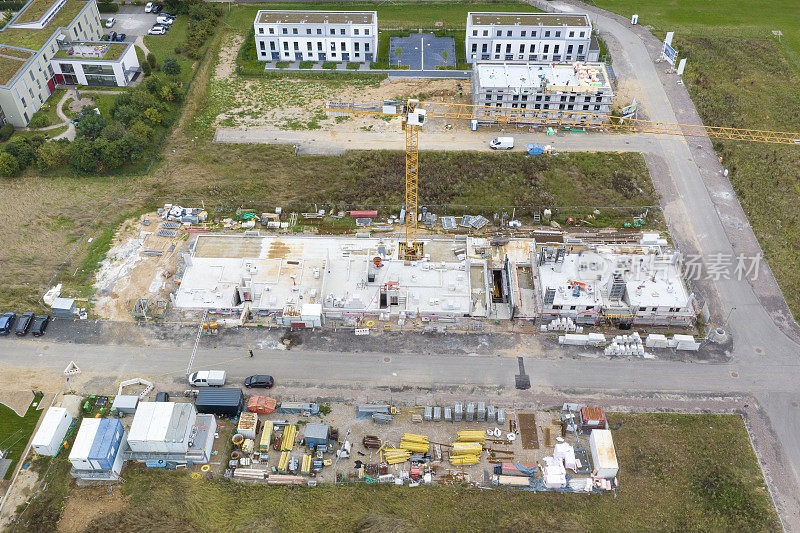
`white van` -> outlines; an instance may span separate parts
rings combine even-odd
[[[510,150],[514,148],[514,137],[498,137],[490,141],[490,148],[495,150],[499,149],[503,149]]]
[[[213,371],[199,371],[191,374],[188,379],[189,385],[197,387],[216,386],[223,386],[226,381],[226,371]]]

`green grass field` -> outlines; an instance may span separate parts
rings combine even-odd
[[[175,53],[175,48],[185,46],[187,32],[190,21],[186,15],[179,15],[168,32],[166,34],[158,36],[144,36],[144,42],[149,51],[155,55],[159,66],[163,64],[164,59],[171,57],[177,58],[181,67],[181,71],[179,75],[175,77],[175,81],[185,83],[192,78],[193,72],[192,66],[194,61],[183,56]],[[160,72],[154,71],[154,75],[162,76],[166,79],[172,78]],[[142,58],[139,54],[139,50],[137,47],[137,55],[141,63]]]
[[[800,10],[795,0],[769,0],[758,5],[732,0],[709,2],[702,0],[597,0],[597,5],[625,16],[638,12],[640,24],[653,26],[653,32],[660,37],[668,31],[676,31],[674,45],[687,62],[684,80],[705,125],[739,127],[765,130],[800,131],[800,30]],[[730,178],[781,289],[795,317],[800,317],[800,271],[796,267],[796,259],[800,254],[800,186],[797,179],[797,170],[800,166],[800,147],[736,142],[716,142],[715,146],[730,174]],[[780,43],[771,30],[780,30],[783,34]]]
[[[3,479],[11,479],[17,463],[26,446],[41,415],[45,411],[37,409],[38,403],[42,399],[42,395],[36,395],[27,410],[24,416],[20,417],[15,411],[3,404],[0,404],[0,447],[3,451],[10,450],[7,458],[12,461]]]
[[[122,473],[127,482],[119,487],[128,498],[125,508],[92,521],[87,532],[144,530],[207,531],[399,531],[410,532],[435,531],[780,531],[780,525],[765,488],[760,470],[741,417],[728,415],[609,414],[609,425],[622,424],[613,434],[621,468],[617,496],[540,493],[506,490],[483,491],[461,487],[422,487],[414,489],[380,485],[327,486],[314,488],[268,487],[215,480],[191,479],[186,472],[131,467]],[[47,506],[34,502],[35,514],[30,511],[23,517],[30,531],[55,530],[63,482],[53,482],[41,499]]]

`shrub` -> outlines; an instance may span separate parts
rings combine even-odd
[[[155,55],[151,52],[148,52],[147,56],[146,57],[148,63],[152,69],[157,69],[157,59]]]
[[[6,123],[0,127],[0,142],[5,142],[10,139],[14,132],[14,128],[12,124]]]
[[[50,123],[49,119],[45,112],[40,109],[40,110],[34,113],[28,125],[28,127],[33,129],[45,127],[51,124]]]
[[[95,139],[100,136],[104,128],[108,125],[108,121],[101,115],[97,113],[93,109],[88,106],[85,106],[82,111],[82,116],[78,121],[76,125],[76,132],[78,136],[87,137],[91,139]]]
[[[118,13],[120,5],[114,3],[108,2],[100,2],[97,4],[99,13]]]
[[[165,58],[163,64],[162,69],[164,73],[171,76],[174,80],[175,76],[179,75],[181,71],[181,66],[178,62],[176,58]]]
[[[146,77],[150,76],[152,72],[152,68],[149,63],[145,62],[141,64],[141,66],[142,70],[145,77]]]
[[[18,175],[20,171],[20,167],[17,158],[11,154],[7,152],[2,152],[0,155],[0,175],[6,177],[10,177]]]
[[[13,155],[18,163],[20,170],[27,168],[33,162],[35,155],[35,150],[43,141],[43,137],[39,136],[39,139],[22,137],[17,137],[7,142],[4,148],[4,152]]]
[[[36,163],[38,168],[43,171],[56,169],[67,165],[69,161],[69,150],[70,144],[68,140],[64,139],[48,142],[41,145],[36,151]]]

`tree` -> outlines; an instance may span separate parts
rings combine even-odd
[[[151,52],[148,52],[148,53],[146,57],[148,63],[152,69],[156,69],[157,65],[157,59],[155,55]]]
[[[43,171],[51,170],[62,167],[68,164],[69,160],[69,153],[70,143],[65,139],[61,139],[49,142],[40,146],[36,151],[36,163],[39,169]]]
[[[28,127],[33,129],[45,127],[49,125],[50,123],[46,113],[41,109],[34,113],[28,125]]]
[[[161,99],[166,102],[171,102],[174,98],[174,94],[172,90],[169,86],[166,85],[161,88],[160,95]]]
[[[4,148],[4,151],[14,156],[19,166],[20,170],[27,168],[33,161],[35,156],[35,148],[36,148],[28,138],[22,137],[15,137],[7,142]]]
[[[18,175],[20,171],[20,167],[17,158],[10,153],[6,152],[2,152],[0,155],[0,175],[6,177],[10,177]]]
[[[445,50],[442,50],[442,57],[445,63],[445,65],[447,64],[448,54],[448,53],[447,49],[443,49]]]
[[[7,123],[0,126],[0,142],[4,142],[10,139],[14,132],[14,128],[12,124]]]
[[[162,70],[165,74],[172,76],[173,81],[177,75],[181,73],[181,66],[176,58],[166,58],[163,63]]]
[[[398,61],[398,65],[402,64],[401,63],[401,59],[403,54],[403,51],[401,47],[397,47],[395,51],[395,55],[396,55]]]
[[[145,62],[141,66],[144,76],[146,77],[150,76],[152,72],[152,68],[149,63]]]
[[[125,127],[121,123],[117,122],[113,122],[104,129],[102,133],[102,137],[110,141],[115,141],[122,138],[127,131]]]
[[[88,106],[84,106],[81,117],[76,124],[76,132],[78,136],[86,137],[91,139],[95,139],[100,136],[104,128],[108,125],[108,121],[92,108]]]
[[[162,115],[156,108],[152,107],[145,110],[144,114],[147,118],[153,125],[157,125],[161,123],[163,119]]]
[[[86,172],[94,171],[96,167],[96,160],[92,148],[92,143],[87,137],[78,137],[70,144],[69,151],[69,164],[78,170]]]

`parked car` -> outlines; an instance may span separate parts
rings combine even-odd
[[[39,336],[43,335],[49,323],[50,319],[49,315],[39,315],[34,318],[33,325],[31,329],[31,334],[34,336]]]
[[[161,4],[155,4],[152,9],[152,13],[158,14],[159,13],[162,11],[163,7]]]
[[[34,313],[29,311],[22,314],[19,320],[15,329],[15,334],[20,336],[24,336],[28,331],[33,321],[34,317]]]
[[[266,375],[253,375],[246,378],[244,382],[245,387],[250,388],[272,388],[274,384],[274,380],[272,376]]]
[[[118,34],[114,31],[111,31],[109,34],[109,41],[116,41],[117,37]]]
[[[147,2],[144,9],[145,13],[150,13],[152,12],[154,7],[154,3],[152,2]]]
[[[509,150],[514,148],[514,137],[497,137],[490,142],[490,149],[507,149]]]
[[[166,26],[170,26],[174,23],[174,18],[171,17],[166,15],[159,15],[156,20],[157,24],[166,25]]]
[[[123,33],[120,33],[116,35],[115,41],[120,42],[124,42],[127,36]]]
[[[8,312],[0,316],[0,335],[9,335],[14,324],[17,315],[13,312]]]
[[[166,392],[158,392],[155,399],[156,402],[169,402],[169,394]]]
[[[110,17],[106,20],[105,25],[106,26],[104,27],[109,28],[113,27],[116,22],[116,21],[115,17]]]
[[[167,31],[165,27],[157,24],[153,26],[150,30],[147,31],[148,35],[164,35]]]

